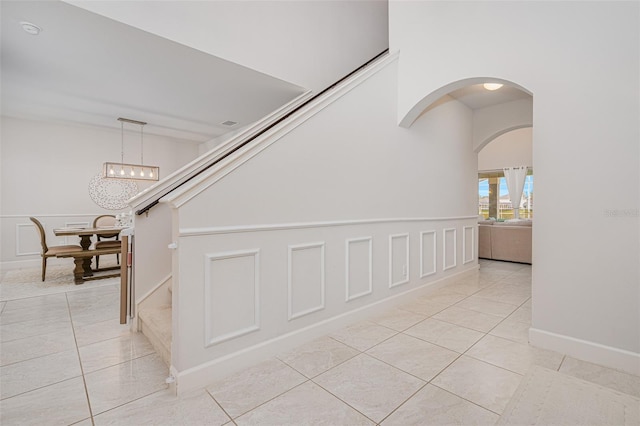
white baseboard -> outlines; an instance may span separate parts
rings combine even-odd
[[[242,369],[253,365],[301,345],[307,342],[333,332],[341,328],[365,319],[401,303],[415,298],[418,293],[430,292],[442,287],[466,275],[477,273],[479,266],[476,265],[458,273],[449,275],[421,286],[348,312],[343,313],[311,325],[240,350],[191,368],[181,371],[171,365],[171,374],[176,380],[175,385],[176,393],[183,394],[192,390],[204,388],[214,382]]]
[[[625,350],[575,338],[546,331],[534,328],[530,328],[529,333],[529,340],[532,345],[545,349],[556,351],[585,361],[597,364],[635,375],[640,375],[640,354]]]

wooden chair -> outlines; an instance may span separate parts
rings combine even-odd
[[[42,258],[42,280],[44,283],[46,273],[47,259],[50,257],[55,257],[60,254],[75,252],[83,248],[79,245],[70,245],[56,246],[49,248],[46,242],[46,236],[44,228],[40,222],[35,217],[30,217],[30,219],[36,226],[40,234],[42,250],[41,254]]]
[[[95,249],[120,247],[121,243],[118,232],[111,234],[97,234],[97,240],[94,245]],[[116,222],[116,218],[112,215],[102,215],[95,218],[93,222],[93,228],[114,226]],[[99,260],[100,256],[95,256],[96,262],[96,269],[99,269]],[[118,265],[120,262],[119,257],[119,253],[116,253],[117,263]]]

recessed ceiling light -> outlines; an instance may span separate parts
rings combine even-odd
[[[227,126],[233,126],[239,123],[234,121],[228,120],[226,121],[221,123],[222,125]]]
[[[504,84],[496,83],[484,83],[484,85],[483,85],[485,89],[492,91],[500,89],[503,85]]]
[[[34,24],[29,22],[23,21],[20,24],[24,31],[32,35],[38,35],[42,30],[41,28]]]

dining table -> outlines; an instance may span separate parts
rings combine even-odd
[[[89,251],[92,243],[92,237],[95,235],[111,235],[118,234],[127,227],[112,226],[107,227],[72,227],[56,228],[52,230],[56,236],[78,236],[80,239],[80,245],[83,251]],[[92,257],[86,257],[83,262],[84,276],[93,276],[93,272],[91,265]]]

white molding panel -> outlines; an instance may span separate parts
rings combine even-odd
[[[244,225],[215,227],[190,228],[188,227],[179,229],[179,237],[185,237],[250,232],[267,231],[275,231],[301,229],[327,227],[374,224],[395,223],[430,222],[470,220],[477,220],[477,216],[453,216],[449,217],[419,217],[397,218],[387,218],[352,220],[320,221],[312,222],[286,223]]]
[[[474,231],[474,227],[470,226],[463,226],[463,264],[466,264],[474,260],[474,251],[475,244]]]
[[[435,230],[429,231],[420,231],[420,279],[434,274],[437,272],[437,234]],[[425,236],[429,235],[432,240],[431,247],[431,268],[428,270],[426,269],[428,258],[424,257],[429,254],[427,245],[425,242]]]
[[[23,256],[38,255],[41,253],[40,248],[41,248],[40,239],[36,226],[32,223],[26,223],[22,224],[18,223],[16,226],[15,250],[16,256]],[[23,236],[21,228],[30,228],[29,234],[28,238],[36,242],[37,251],[23,251],[23,245],[33,245],[22,242]],[[43,222],[43,226],[46,231],[46,228]]]
[[[457,238],[457,233],[456,228],[447,228],[443,230],[443,271],[457,267],[457,246],[456,242]],[[452,235],[452,242],[449,246],[447,243],[448,234]],[[452,249],[451,255],[448,254],[448,250],[451,245]]]
[[[205,347],[209,347],[222,342],[233,339],[260,329],[259,260],[260,249],[245,250],[219,253],[205,254],[204,311]]]
[[[295,245],[288,245],[288,321],[325,309],[325,242],[312,243]],[[308,305],[299,309],[295,309],[300,305]],[[318,300],[313,300],[314,295]],[[318,258],[313,259],[314,255]],[[312,264],[317,261],[316,265]]]
[[[410,269],[409,266],[409,252],[410,248],[409,239],[410,238],[408,232],[403,234],[395,234],[389,236],[389,289],[409,282]],[[394,250],[394,240],[398,240],[400,239],[405,239],[404,250],[404,261],[401,266],[401,274],[402,278],[400,280],[394,281],[394,277],[398,275],[395,267],[400,265],[396,265],[396,250]]]
[[[373,284],[372,237],[365,237],[350,239],[346,240],[345,254],[346,258],[345,265],[346,301],[350,301],[367,295],[373,293]],[[352,267],[351,260],[355,258],[351,253],[352,247],[354,244],[364,245],[360,243],[366,243],[366,264],[364,267],[358,268]],[[355,275],[359,273],[361,275],[369,275],[359,282],[356,283],[354,279],[352,284],[352,274],[356,279]],[[362,289],[358,292],[352,293],[353,288],[357,286],[359,284]]]

